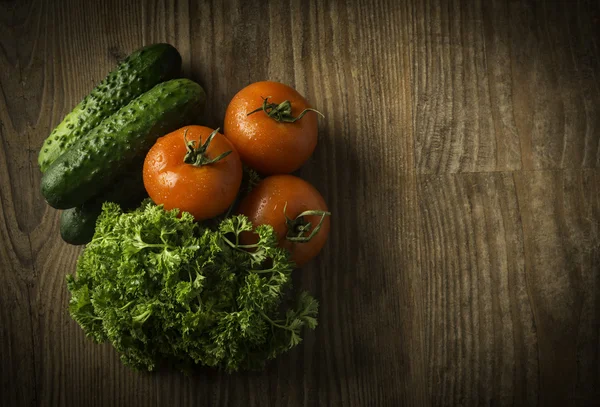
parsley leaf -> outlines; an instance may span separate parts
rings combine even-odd
[[[97,342],[110,342],[121,355],[122,362],[134,368],[152,370],[164,362],[172,362],[184,369],[197,365],[214,366],[230,371],[261,368],[266,362],[300,343],[302,328],[314,329],[317,324],[318,302],[306,292],[299,293],[296,307],[285,310],[284,298],[291,290],[291,274],[293,267],[288,252],[278,247],[275,233],[270,226],[258,226],[259,242],[251,247],[239,245],[240,233],[254,229],[246,217],[239,215],[225,218],[214,230],[196,223],[188,213],[179,214],[176,210],[166,211],[148,200],[133,212],[123,213],[117,204],[106,203],[97,224],[95,237],[86,247],[78,260],[76,274],[67,276],[67,287],[71,294],[69,306],[70,313],[87,335]]]

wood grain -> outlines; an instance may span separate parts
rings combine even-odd
[[[600,90],[597,74],[600,70],[596,38],[600,38],[598,7],[592,7],[592,2],[548,1],[544,2],[495,0],[482,2],[426,0],[418,2],[413,16],[415,52],[414,65],[415,144],[416,168],[419,173],[471,172],[567,168],[597,168],[600,162]]]
[[[512,174],[491,174],[425,176],[419,186],[419,195],[422,242],[422,254],[426,292],[426,350],[430,391],[435,405],[458,405],[470,400],[469,404],[486,405],[494,401],[501,405],[532,405],[537,401],[539,385],[536,328],[527,290],[528,284],[523,253],[523,238],[518,201]]]
[[[423,239],[422,258],[426,259],[427,325],[426,329],[429,375],[434,378],[430,390],[440,398],[433,401],[437,404],[457,405],[469,399],[480,405],[495,401],[503,405],[575,405],[593,405],[597,392],[582,393],[580,388],[598,389],[598,285],[600,281],[598,219],[599,171],[569,172],[563,174],[559,172],[510,173],[432,176],[424,177],[419,189]]]
[[[540,404],[545,405],[550,403],[592,405],[600,399],[599,353],[600,331],[600,224],[600,171],[537,172],[530,174],[518,174],[515,178],[523,222],[525,260],[530,298],[538,332],[538,342],[540,393]],[[589,392],[581,392],[584,388],[595,389]]]
[[[600,397],[600,143],[599,33],[600,3],[591,1],[473,1],[467,0],[287,1],[283,2],[155,0],[90,2],[29,0],[0,2],[0,399],[5,406],[209,406],[594,405]],[[244,85],[268,78],[291,84],[323,112],[317,150],[299,174],[321,190],[334,214],[330,241],[318,259],[295,275],[295,284],[312,292],[321,301],[319,327],[297,348],[270,364],[264,372],[229,375],[203,368],[188,377],[168,368],[152,374],[134,372],[123,366],[111,346],[92,344],[68,314],[65,275],[72,272],[81,249],[62,243],[58,231],[58,212],[48,207],[39,193],[38,148],[66,113],[129,52],[145,44],[165,41],[176,45],[183,57],[183,73],[204,86],[210,101],[200,121],[219,128],[229,100]]]

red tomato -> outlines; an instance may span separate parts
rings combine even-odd
[[[205,220],[225,212],[234,201],[239,190],[242,178],[242,165],[236,149],[223,135],[207,127],[199,126],[187,126],[161,137],[150,150],[145,159],[143,170],[144,185],[151,199],[157,204],[163,204],[165,209],[169,210],[174,208],[191,213],[196,220]]]
[[[263,175],[290,173],[298,169],[312,154],[317,143],[317,114],[297,91],[286,85],[275,82],[265,81],[251,84],[240,91],[233,98],[226,111],[224,123],[224,134],[234,144],[240,155],[243,162]]]
[[[321,251],[328,237],[330,226],[330,218],[326,203],[319,192],[307,182],[297,177],[290,175],[276,175],[265,178],[240,202],[239,213],[247,216],[254,226],[265,224],[271,225],[277,234],[280,246],[289,250],[296,265],[300,267],[313,258]],[[258,239],[255,233],[241,234],[241,242],[246,245],[251,245],[256,243]]]

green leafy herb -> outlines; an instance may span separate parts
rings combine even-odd
[[[260,226],[255,230],[259,235],[258,243],[249,247],[240,245],[239,235],[254,228],[245,216],[226,217],[215,230],[198,225],[189,214],[168,211],[147,201],[138,210],[124,214],[118,205],[106,202],[97,224],[95,235],[78,260],[76,276],[67,275],[67,285],[71,295],[69,311],[88,336],[99,342],[109,341],[120,353],[124,363],[135,368],[153,370],[161,362],[170,361],[185,369],[197,364],[224,368],[229,371],[261,368],[266,362],[300,343],[302,327],[314,329],[317,323],[318,302],[306,292],[299,293],[296,307],[290,308],[284,299],[291,290],[291,274],[293,266],[286,251],[277,247],[276,235],[270,226]]]

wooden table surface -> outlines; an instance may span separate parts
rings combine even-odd
[[[600,5],[599,1],[502,1],[498,0],[316,1],[263,2],[125,1],[4,1],[0,2],[0,395],[2,406],[209,406],[598,405],[600,392]],[[80,248],[63,243],[58,233],[59,212],[46,205],[40,193],[40,172],[36,163],[38,149],[51,130],[126,54],[145,44],[167,41],[177,46],[183,57],[184,75],[203,84],[210,98],[202,123],[220,127],[227,104],[236,91],[253,81],[272,79],[293,85],[326,115],[320,122],[318,148],[300,173],[322,191],[333,213],[329,244],[317,260],[297,273],[298,284],[320,299],[320,324],[299,347],[270,364],[263,373],[229,375],[204,368],[189,378],[177,372],[136,373],[123,366],[111,346],[93,344],[68,314],[65,274],[73,272]]]

